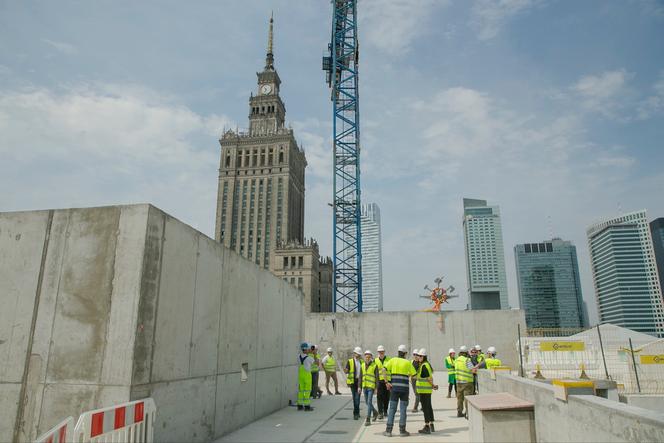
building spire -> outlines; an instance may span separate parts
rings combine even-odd
[[[273,64],[274,60],[273,53],[273,14],[272,12],[269,23],[268,42],[267,50],[266,63],[265,69],[273,70],[274,68]]]

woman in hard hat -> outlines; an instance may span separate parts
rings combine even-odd
[[[327,354],[322,360],[323,369],[324,369],[326,377],[326,389],[328,395],[332,395],[329,385],[330,385],[330,379],[334,381],[335,395],[339,395],[341,394],[338,389],[338,380],[336,371],[337,369],[337,363],[333,355],[333,348],[329,347],[327,349]]]
[[[445,365],[448,372],[448,391],[447,398],[451,398],[451,394],[453,389],[454,389],[456,397],[456,379],[455,372],[454,363],[456,356],[455,350],[453,348],[449,348],[448,355],[445,359]]]
[[[438,386],[433,383],[433,369],[428,361],[427,352],[424,347],[417,352],[419,362],[419,366],[417,370],[416,383],[416,390],[419,395],[425,422],[425,427],[417,432],[423,434],[429,434],[435,431],[434,426],[434,416],[431,401],[432,390],[438,390]]]
[[[378,416],[378,410],[373,405],[372,401],[374,393],[376,390],[379,374],[378,366],[371,350],[366,350],[364,354],[364,360],[362,363],[362,389],[364,394],[367,407],[367,415],[365,423],[365,427],[371,425],[371,419],[372,413],[374,422],[375,422]]]

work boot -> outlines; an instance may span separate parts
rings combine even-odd
[[[429,423],[429,428],[432,433],[435,432],[434,424],[432,422],[430,425]]]
[[[430,434],[431,432],[429,425],[425,425],[423,429],[419,430],[418,433],[423,434]]]
[[[446,398],[451,398],[451,394],[448,394]]]
[[[373,414],[373,418],[374,422],[376,421],[379,415],[377,410],[374,409]]]
[[[365,421],[365,426],[369,426],[371,424],[371,420],[370,417],[367,417]]]
[[[333,395],[333,393],[332,392],[328,390],[327,393],[329,395]]]
[[[400,428],[400,437],[405,437],[410,436],[410,433],[405,428]]]
[[[341,394],[338,390],[337,392],[336,390],[335,395],[341,395]]]
[[[392,437],[392,428],[387,427],[385,432],[383,432],[383,435],[387,437]]]
[[[299,410],[303,410],[304,408],[304,406],[302,405],[297,405],[297,409]]]
[[[304,411],[313,411],[313,408],[310,406],[308,405],[304,407]]]
[[[411,412],[413,413],[417,413],[418,411],[418,409],[417,408],[413,408]]]
[[[360,416],[359,415],[355,415],[354,413],[354,420],[359,420]]]
[[[379,413],[378,418],[379,419],[381,420],[384,419],[384,415],[381,413]]]
[[[466,416],[462,413],[464,412],[459,412],[458,410],[457,417],[464,417]]]

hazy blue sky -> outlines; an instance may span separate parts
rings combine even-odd
[[[557,236],[573,241],[578,248],[585,299],[595,306],[585,230],[594,220],[646,207],[651,219],[664,214],[664,3],[660,1],[501,0],[497,1],[361,0],[360,9],[363,200],[380,204],[383,224],[385,306],[387,310],[424,308],[428,302],[417,298],[423,286],[441,274],[464,295],[466,285],[461,217],[463,197],[482,198],[501,206],[510,299],[518,306],[513,245]],[[218,137],[224,126],[247,127],[248,99],[264,63],[268,17],[274,9],[276,66],[281,78],[288,119],[308,154],[306,234],[319,240],[322,254],[331,254],[331,106],[320,59],[330,37],[331,5],[324,0],[160,1],[94,1],[22,2],[0,0],[0,211],[143,202],[152,203],[207,234],[213,234],[219,152]],[[464,297],[453,301],[451,308],[465,307]]]

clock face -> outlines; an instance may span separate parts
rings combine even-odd
[[[268,94],[272,91],[272,87],[269,85],[266,84],[261,86],[261,93],[264,94]]]

